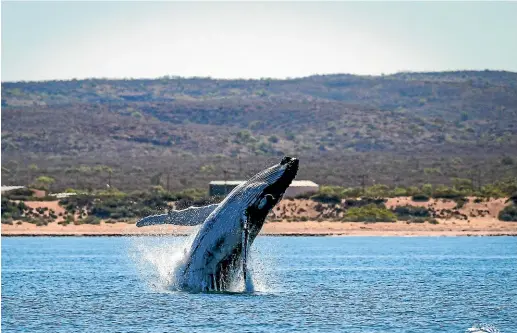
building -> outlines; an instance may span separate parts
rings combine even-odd
[[[71,193],[65,192],[61,193],[54,193],[49,195],[58,199],[66,198],[71,196],[75,196],[78,194],[76,193]]]
[[[6,193],[14,190],[21,189],[25,188],[25,186],[1,186],[1,193]]]
[[[319,185],[311,181],[307,180],[298,180],[300,181],[294,180],[284,194],[284,198],[293,198],[302,195],[307,195],[317,193],[319,190]]]
[[[302,195],[317,193],[319,190],[319,185],[311,181],[307,180],[294,180],[284,194],[284,198],[293,198]],[[245,182],[246,181],[213,181],[209,183],[209,196],[225,196],[231,192],[235,187]]]
[[[1,186],[1,192],[2,194],[6,194],[9,192],[21,189],[25,189],[28,187],[22,186]],[[28,188],[28,190],[32,191],[32,196],[35,197],[39,198],[44,197],[46,196],[46,192],[42,190],[32,189],[33,188]]]
[[[209,184],[209,195],[212,196],[225,196],[233,190],[236,187],[245,181],[211,181]]]

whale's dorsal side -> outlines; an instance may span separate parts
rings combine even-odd
[[[180,210],[175,210],[171,211],[167,214],[160,214],[156,215],[148,216],[138,221],[136,225],[138,227],[148,226],[153,225],[168,224],[179,225],[192,226],[202,224],[206,219],[218,206],[218,204],[209,205],[198,207],[193,206],[186,209]]]

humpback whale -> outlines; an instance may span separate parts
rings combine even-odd
[[[242,184],[234,188],[221,203],[200,207],[190,207],[186,209],[172,211],[166,214],[155,215],[146,217],[137,222],[137,227],[160,224],[201,225],[189,249],[185,249],[185,256],[173,273],[177,286],[182,289],[194,292],[219,291],[229,291],[233,284],[242,277],[246,290],[252,289],[252,283],[247,264],[249,248],[260,231],[269,212],[281,199],[297,173],[299,163],[298,159],[286,156],[277,164],[260,172]]]

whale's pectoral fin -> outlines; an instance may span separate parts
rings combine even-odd
[[[165,224],[169,224],[190,226],[197,225],[203,223],[210,214],[218,207],[217,203],[212,205],[205,206],[199,207],[190,207],[186,209],[182,210],[175,210],[171,211],[167,214],[163,214],[148,216],[138,221],[136,225],[138,227],[154,225]]]

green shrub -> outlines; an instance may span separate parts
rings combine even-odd
[[[465,195],[471,194],[473,190],[473,185],[471,180],[470,179],[460,178],[452,178],[453,183],[454,185],[454,189],[464,194]]]
[[[502,210],[501,210],[498,216],[499,220],[517,222],[517,205],[513,204],[507,206]]]
[[[464,206],[468,201],[468,199],[464,197],[457,197],[459,198],[455,198],[454,200],[456,203],[455,209],[460,209],[464,207]]]
[[[462,198],[464,195],[460,192],[453,188],[445,187],[447,186],[439,185],[435,190],[433,194],[433,197],[437,198],[448,199],[453,199]]]
[[[494,185],[486,185],[481,188],[480,193],[481,196],[487,198],[500,198],[505,196],[504,192],[499,188]]]
[[[145,216],[161,212],[168,208],[168,201],[177,201],[177,208],[180,209],[188,207],[192,205],[205,205],[217,201],[218,198],[207,198],[205,190],[190,189],[177,193],[172,193],[161,191],[152,193],[148,192],[137,192],[122,195],[116,192],[114,195],[106,194],[94,196],[88,195],[80,195],[62,199],[59,204],[64,207],[68,214],[81,213],[85,210],[91,215],[104,219],[110,218],[115,219],[132,218],[140,216]]]
[[[426,202],[430,199],[428,195],[420,193],[421,194],[416,194],[412,196],[412,200],[416,202]]]
[[[517,205],[517,192],[515,192],[509,197],[508,201],[509,201],[513,202],[514,205]]]
[[[404,205],[406,206],[396,206],[396,207],[392,209],[399,219],[404,220],[406,220],[414,218],[427,218],[431,215],[428,209],[424,207],[413,206],[409,205]]]
[[[10,191],[5,194],[2,194],[2,197],[4,197],[10,200],[17,200],[26,201],[33,200],[33,196],[32,198],[33,193],[30,189],[24,188],[20,188],[22,189],[18,189]]]
[[[341,192],[341,198],[356,198],[361,196],[363,191],[362,190],[361,188],[355,187],[352,187],[348,188],[344,188]]]
[[[432,196],[433,190],[433,186],[430,184],[423,184],[421,188],[422,193],[428,196]]]
[[[427,218],[423,217],[414,217],[408,220],[411,223],[423,223],[427,221]]]
[[[88,216],[82,220],[82,223],[86,224],[99,225],[101,221],[98,217],[93,216],[89,215],[91,216]]]
[[[380,198],[376,198],[362,197],[364,198],[356,199],[354,198],[346,199],[345,204],[346,207],[361,207],[373,204],[381,208],[385,208],[384,202],[385,204],[386,200],[387,199]]]
[[[20,202],[16,203],[10,200],[7,197],[3,196],[1,198],[1,214],[2,220],[8,218],[12,218],[13,220],[17,220],[22,218],[25,213],[28,209],[24,202]]]
[[[406,189],[407,193],[408,196],[412,196],[418,193],[420,193],[420,189],[418,187],[414,186],[411,186]]]
[[[2,218],[1,221],[2,224],[13,225],[13,219],[11,218]]]
[[[374,204],[370,204],[365,206],[359,207],[352,207],[347,210],[343,219],[344,221],[357,222],[392,222],[396,221],[396,215],[391,211],[385,208],[378,206]]]
[[[398,197],[407,196],[407,190],[404,188],[400,187],[396,187],[392,192],[392,196],[394,197]]]
[[[389,196],[389,187],[385,185],[381,184],[377,184],[366,188],[365,192],[365,196],[370,197],[385,197]]]
[[[44,226],[48,225],[49,221],[48,218],[42,217],[36,217],[34,218],[25,218],[26,222],[33,224],[34,224],[37,226]]]
[[[437,219],[433,218],[432,218],[427,221],[431,224],[439,224],[439,221]]]
[[[341,203],[341,199],[339,195],[326,193],[319,193],[310,197],[311,200],[322,203],[331,204],[337,204]]]

